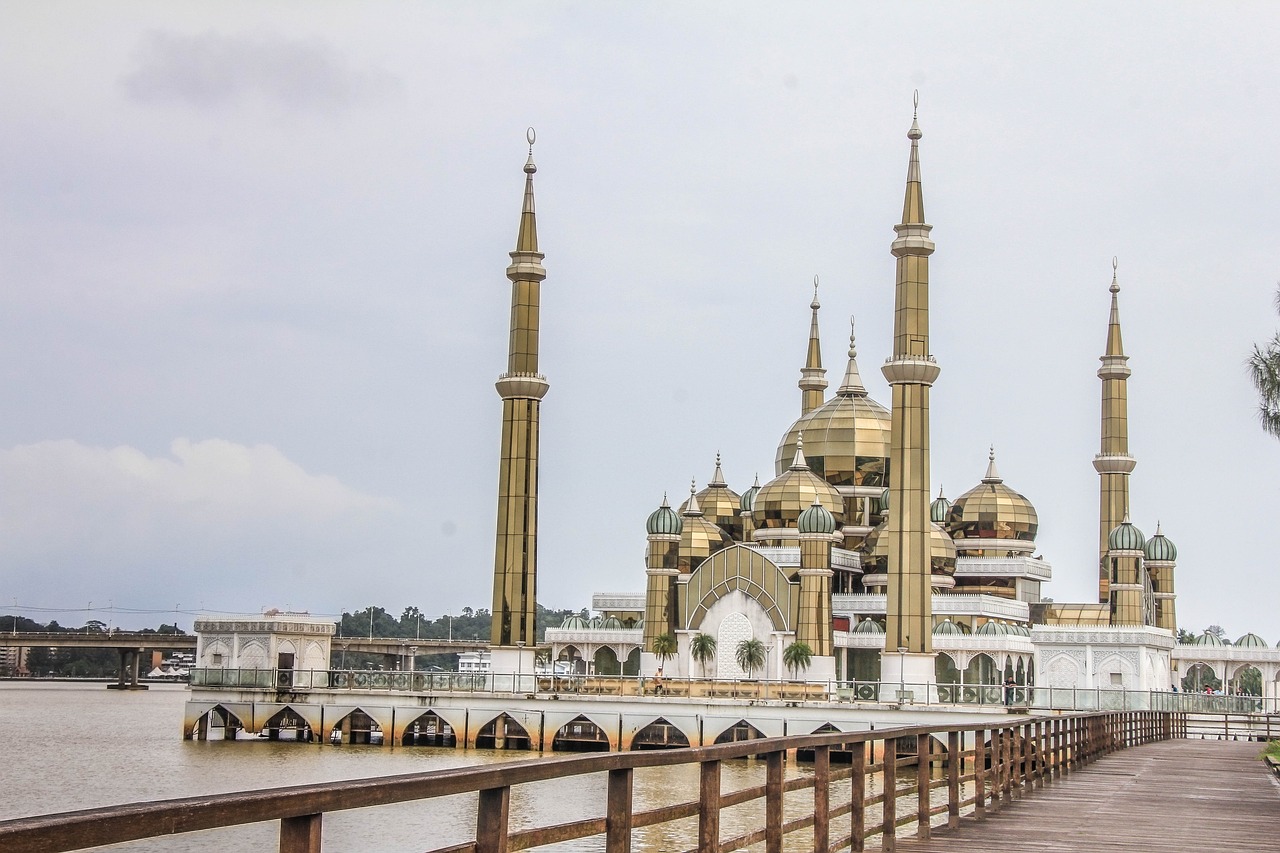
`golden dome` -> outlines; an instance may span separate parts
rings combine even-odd
[[[707,520],[725,530],[734,540],[741,540],[743,523],[739,513],[741,506],[741,496],[729,489],[724,480],[719,452],[717,453],[715,470],[712,479],[704,489],[696,493],[697,502]],[[688,506],[688,500],[679,508],[682,513]]]
[[[1006,486],[997,471],[992,448],[987,473],[981,483],[956,499],[948,514],[947,527],[959,550],[973,556],[993,556],[1002,555],[1010,551],[1027,552],[1034,550],[1034,540],[1039,525],[1035,508],[1027,498]]]
[[[838,523],[842,523],[844,515],[844,500],[834,486],[812,472],[806,462],[803,437],[799,435],[793,462],[787,470],[773,480],[761,487],[755,498],[752,516],[757,531],[768,529],[796,528],[800,514],[813,505],[816,500],[831,513]]]
[[[887,486],[891,438],[891,413],[869,397],[858,373],[853,333],[851,333],[848,365],[844,380],[835,396],[793,423],[778,448],[775,463],[777,473],[781,475],[796,452],[799,437],[803,432],[805,453],[810,469],[829,483],[838,486]]]
[[[678,567],[681,573],[689,573],[698,567],[702,561],[718,550],[732,544],[730,536],[717,525],[705,518],[693,490],[695,483],[691,488],[691,498],[685,503],[682,515],[683,526],[680,537],[677,560]]]
[[[945,529],[935,523],[930,523],[931,535],[931,575],[950,577],[954,574],[956,568],[957,548]],[[887,527],[887,521],[879,524],[867,536],[864,547],[865,554],[862,563],[865,576],[874,574],[885,575],[888,570],[888,541],[883,535]]]

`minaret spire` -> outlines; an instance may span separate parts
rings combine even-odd
[[[546,275],[538,245],[534,201],[533,176],[536,170],[531,149],[536,138],[532,127],[525,134],[529,145],[524,194],[517,240],[506,274],[512,285],[508,368],[495,385],[503,401],[503,413],[493,589],[491,645],[521,655],[530,654],[536,643],[535,619],[536,601],[538,463],[540,402],[550,385],[538,371],[540,286]]]
[[[819,281],[819,277],[814,275],[814,295],[810,306],[812,311],[811,325],[805,362],[798,385],[802,392],[802,416],[822,406],[824,399],[824,392],[828,385],[822,365],[821,356],[818,313],[821,306],[817,296]]]
[[[1099,454],[1094,457],[1093,464],[1100,477],[1099,554],[1099,601],[1106,604],[1110,599],[1110,572],[1108,567],[1109,535],[1113,529],[1127,519],[1129,512],[1129,477],[1137,462],[1129,453],[1127,422],[1127,380],[1131,373],[1123,349],[1118,302],[1119,286],[1117,280],[1118,258],[1112,257],[1113,279],[1110,287],[1111,303],[1105,352],[1100,358],[1101,364],[1097,374],[1103,383],[1101,410],[1101,445]]]
[[[862,382],[856,360],[857,354],[854,327],[854,317],[850,316],[850,330],[848,356],[848,360],[843,381],[837,392],[840,397],[867,397],[867,391]]]
[[[887,598],[886,652],[882,657],[882,683],[931,683],[935,682],[932,643],[929,399],[930,389],[940,371],[929,349],[928,301],[929,259],[935,247],[930,237],[931,226],[925,223],[918,145],[922,135],[915,113],[907,136],[911,143],[902,220],[890,249],[896,260],[896,275],[893,354],[881,368],[892,389],[892,421],[888,520],[884,535],[889,543]],[[913,99],[918,110],[918,91]]]

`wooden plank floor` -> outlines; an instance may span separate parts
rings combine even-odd
[[[1116,851],[1120,853],[1178,853],[1184,851],[1244,851],[1259,853],[1280,852],[1280,783],[1259,758],[1264,744],[1228,741],[1176,740],[1140,746],[1114,753],[1021,799],[980,821],[966,815],[956,830],[934,828],[931,841],[898,838],[898,850],[904,853],[975,853],[989,851],[1004,853],[1056,853],[1060,851]]]

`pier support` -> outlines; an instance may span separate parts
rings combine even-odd
[[[116,683],[107,685],[108,689],[127,690],[147,690],[149,686],[139,683],[140,660],[145,650],[141,648],[118,648],[120,659]]]

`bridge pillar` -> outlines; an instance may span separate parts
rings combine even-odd
[[[144,650],[140,648],[118,648],[120,661],[117,673],[117,683],[107,685],[108,689],[129,690],[148,690],[148,686],[139,683],[139,674],[140,660]]]

